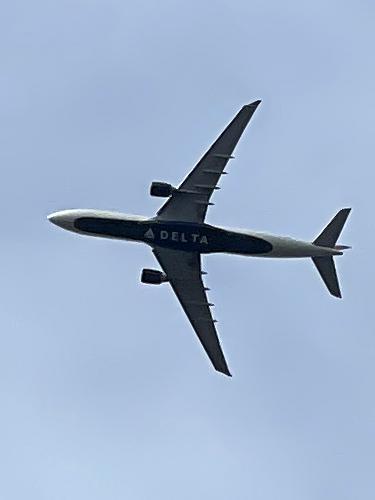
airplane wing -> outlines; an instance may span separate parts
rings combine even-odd
[[[169,249],[158,247],[154,247],[153,253],[166,274],[171,286],[187,316],[215,369],[231,377],[218,337],[210,309],[211,304],[208,303],[206,293],[207,288],[203,287],[200,254],[195,253]]]
[[[178,188],[173,193],[170,197],[157,213],[158,219],[192,222],[200,223],[204,222],[208,206],[214,204],[209,201],[214,190],[220,189],[217,185],[221,175],[225,174],[224,169],[229,159],[233,158],[232,155],[234,149],[253,114],[261,101],[259,100],[243,107],[214,143]]]

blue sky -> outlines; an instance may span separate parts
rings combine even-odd
[[[373,500],[374,492],[373,466],[375,442],[373,284],[375,280],[373,216],[375,75],[373,61],[375,8],[372,2],[223,1],[213,2],[144,1],[131,4],[113,0],[15,1],[2,5],[0,18],[1,184],[2,239],[0,269],[0,404],[0,498],[49,500],[102,499],[188,499]],[[208,217],[209,223],[263,230],[312,240],[340,207],[354,207],[341,241],[355,248],[337,261],[344,298],[341,302],[329,296],[310,261],[273,261],[215,255],[203,259],[222,341],[233,379],[214,373],[169,287],[147,287],[138,281],[142,267],[158,267],[147,246],[82,237],[65,232],[47,223],[47,213],[66,208],[100,208],[153,216],[161,202],[148,196],[151,180],[178,183],[243,104],[259,98],[263,101],[242,139]]]

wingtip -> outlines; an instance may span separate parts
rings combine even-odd
[[[254,113],[257,108],[262,101],[261,100],[257,100],[255,101],[250,103],[243,106],[242,110],[246,110],[252,113]]]
[[[255,107],[256,107],[262,102],[259,98],[259,100],[257,100],[253,102],[248,104],[248,106]]]
[[[232,375],[227,367],[223,369],[217,369],[217,371],[218,371],[224,375],[229,376],[227,377],[232,377]]]

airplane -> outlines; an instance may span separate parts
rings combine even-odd
[[[150,196],[166,198],[165,202],[153,218],[114,212],[86,209],[62,210],[48,215],[49,221],[64,229],[85,235],[146,243],[150,246],[162,270],[142,269],[141,283],[160,285],[166,282],[170,284],[210,360],[216,370],[231,377],[220,343],[211,311],[213,304],[209,302],[206,292],[210,289],[205,286],[202,277],[207,273],[201,269],[201,254],[222,253],[271,258],[311,258],[330,293],[339,299],[341,295],[333,257],[342,255],[344,250],[351,247],[336,244],[351,209],[347,208],[341,209],[313,242],[304,241],[246,230],[237,230],[211,225],[205,222],[208,207],[214,204],[210,200],[214,191],[219,190],[218,181],[226,173],[225,168],[243,132],[261,101],[257,100],[243,107],[177,188],[166,182],[151,182]]]

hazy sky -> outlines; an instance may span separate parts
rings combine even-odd
[[[0,498],[6,500],[124,500],[215,500],[372,500],[374,496],[375,425],[374,226],[375,5],[369,1],[225,1],[209,2],[94,0],[16,0],[0,5],[0,143],[2,232],[0,271]],[[263,100],[242,139],[208,215],[208,222],[313,239],[339,208],[354,207],[340,242],[355,247],[337,262],[344,300],[331,298],[310,261],[274,261],[219,255],[203,258],[219,331],[233,379],[214,372],[169,286],[152,287],[140,284],[141,268],[158,266],[147,246],[76,236],[47,223],[47,213],[66,208],[99,208],[153,216],[162,201],[148,195],[153,179],[178,184],[243,104],[259,98]]]

